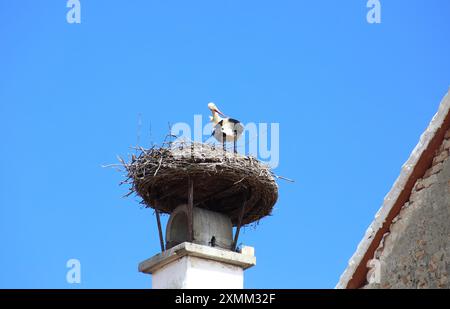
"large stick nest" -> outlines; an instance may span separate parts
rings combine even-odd
[[[167,144],[163,147],[153,147],[149,149],[140,148],[140,153],[132,156],[131,162],[123,163],[127,171],[127,178],[125,182],[131,184],[129,195],[135,193],[142,198],[141,203],[148,207],[170,214],[176,207],[187,202],[188,194],[188,178],[193,182],[194,192],[193,196],[194,206],[225,214],[231,218],[233,225],[237,225],[245,202],[242,225],[251,224],[270,214],[278,196],[278,188],[270,168],[253,157],[229,152],[208,144],[189,142],[176,142]]]

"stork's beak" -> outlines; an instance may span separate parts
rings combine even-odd
[[[226,117],[226,115],[222,113],[219,109],[216,108],[215,111],[216,112],[221,115],[225,117]]]

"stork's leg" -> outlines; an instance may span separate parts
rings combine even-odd
[[[236,155],[237,151],[237,132],[235,129],[234,134],[234,142],[233,140],[234,144],[234,152]]]
[[[224,132],[222,137],[223,139],[223,151],[226,152],[226,135]]]

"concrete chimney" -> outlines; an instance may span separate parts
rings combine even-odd
[[[242,289],[244,285],[244,270],[256,265],[256,259],[254,255],[254,249],[250,247],[244,247],[238,252],[233,251],[232,224],[230,218],[223,214],[195,207],[193,209],[193,240],[189,241],[188,211],[186,205],[181,205],[172,212],[166,227],[166,250],[144,261],[139,264],[139,271],[148,274],[152,274],[152,289],[204,289],[208,288],[221,289]]]

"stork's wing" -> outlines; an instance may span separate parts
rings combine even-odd
[[[238,138],[242,135],[244,128],[244,127],[241,122],[235,119],[230,118],[229,121],[231,123],[233,123],[233,130],[236,135],[237,139]]]

